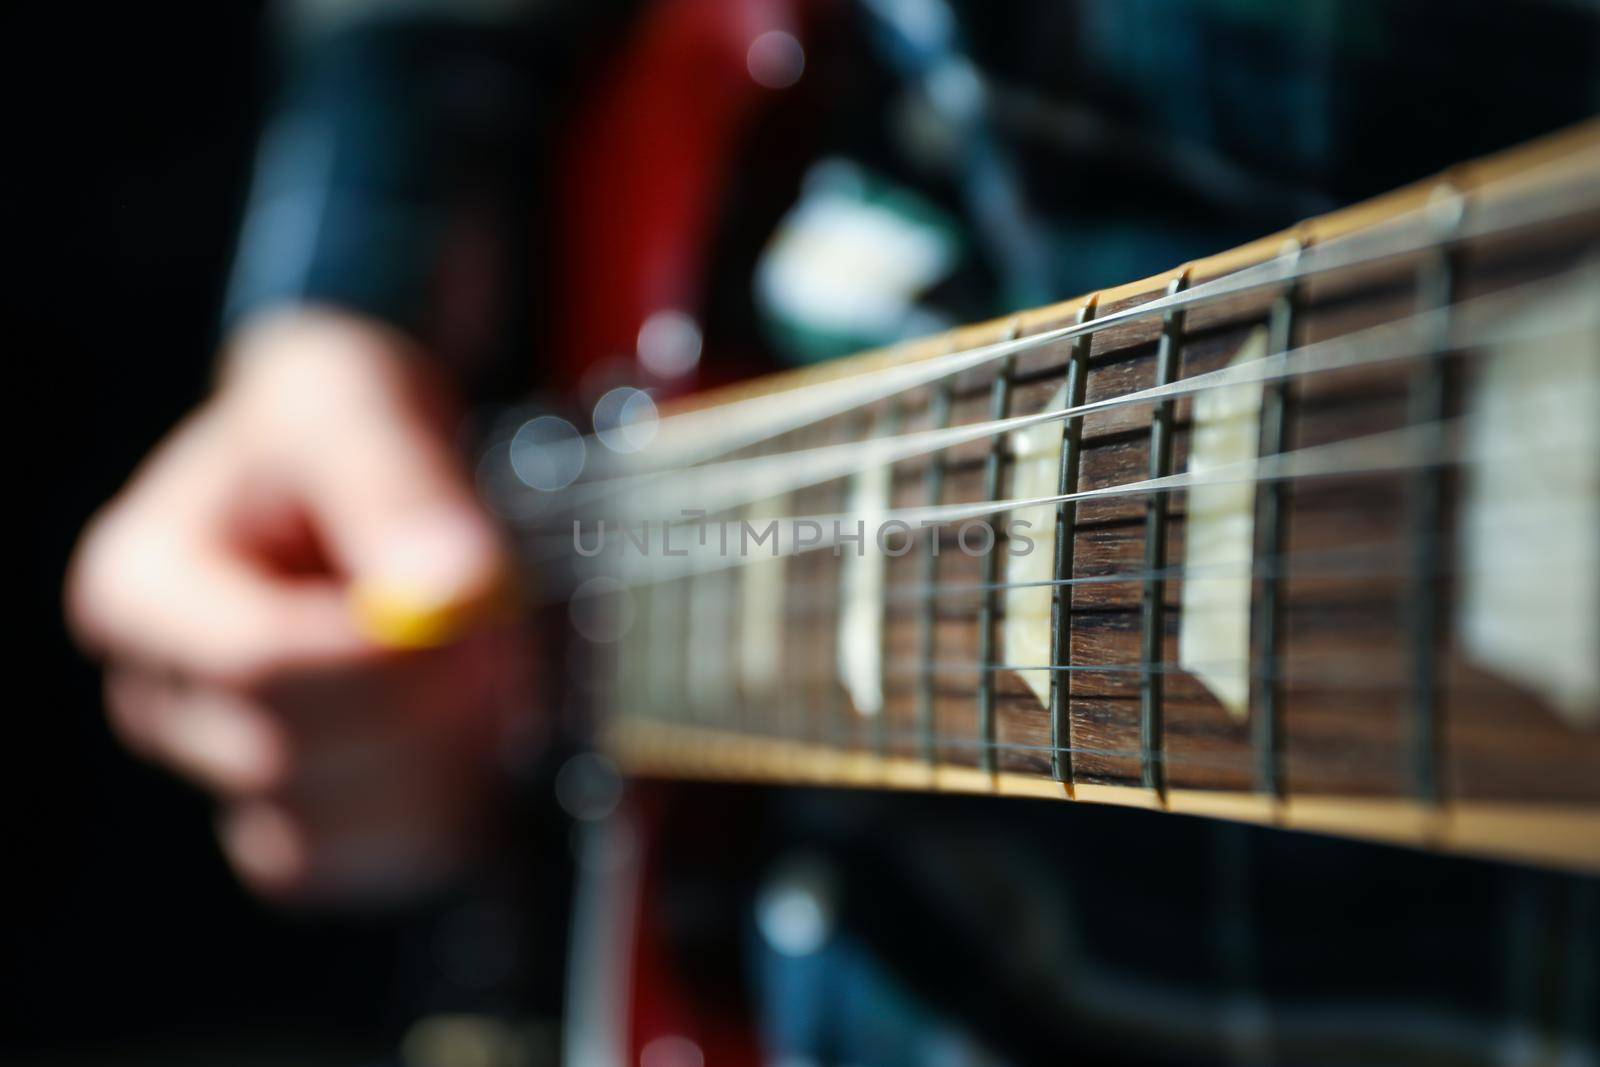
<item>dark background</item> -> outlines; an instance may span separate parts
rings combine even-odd
[[[14,829],[6,839],[0,1047],[99,1058],[244,1062],[283,1049],[326,1049],[336,1061],[381,1047],[397,1028],[410,961],[428,949],[416,916],[316,917],[267,910],[238,889],[211,843],[209,806],[196,792],[119,750],[98,710],[98,675],[69,645],[60,616],[60,581],[76,531],[169,425],[203,394],[216,337],[216,321],[268,68],[259,5],[229,2],[187,5],[38,5],[6,19],[12,177],[23,181],[8,197],[15,278],[7,287],[5,326],[14,377],[9,514],[24,525],[22,600],[10,612],[23,652],[14,644],[4,752]]]

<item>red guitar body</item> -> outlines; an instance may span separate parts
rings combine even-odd
[[[747,58],[752,41],[773,30],[799,35],[805,0],[660,0],[647,6],[579,108],[563,148],[557,196],[563,210],[552,252],[561,265],[556,302],[552,385],[578,394],[587,377],[631,361],[641,324],[654,312],[677,309],[699,317],[720,203],[747,134],[776,94],[751,78]],[[574,930],[570,1062],[668,1067],[738,1067],[762,1062],[750,1012],[740,996],[737,945],[721,959],[685,942],[666,911],[677,896],[664,854],[667,825],[693,796],[691,788],[653,783],[631,789],[623,813],[589,833]],[[690,376],[656,384],[658,392],[685,393],[754,371],[712,354]],[[703,857],[706,871],[727,860],[725,851]]]

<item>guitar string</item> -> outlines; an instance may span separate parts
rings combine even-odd
[[[1353,579],[1404,575],[1410,571],[1397,559],[1389,570],[1371,566],[1316,566],[1316,562],[1358,561],[1362,558],[1397,553],[1405,547],[1399,542],[1381,542],[1374,545],[1326,550],[1299,550],[1256,561],[1201,566],[1176,565],[1154,570],[1020,582],[892,586],[885,590],[885,602],[897,599],[911,600],[909,607],[922,609],[930,598],[958,596],[997,590],[1136,583],[1152,577],[1200,582],[1214,578],[1234,580],[1273,574],[1312,579],[1334,577]],[[805,626],[830,617],[836,606],[834,594],[801,585],[785,596],[785,619]],[[1076,664],[1069,668],[1010,664],[944,663],[949,670],[975,671],[982,669],[1139,671],[1141,663]],[[1309,602],[1301,607],[1337,611],[1391,607],[1390,598],[1379,596],[1366,601]],[[1075,614],[1106,618],[1137,613],[1138,603],[1099,606]],[[1232,669],[1250,664],[1248,659],[1171,667],[1175,670]],[[1174,603],[1168,606],[1174,618],[1193,617],[1197,610]],[[1442,568],[1440,572],[1460,576],[1474,573],[1465,567]],[[1199,613],[1231,610],[1220,607],[1201,609]],[[1502,573],[1506,564],[1497,561],[1494,570]],[[1529,560],[1524,564],[1537,569],[1539,561]],[[722,618],[732,617],[732,611],[719,613]],[[996,620],[1003,623],[1003,611]]]
[[[1280,670],[1255,665],[1249,657],[1226,660],[1186,662],[1165,660],[1147,664],[1139,661],[1081,662],[1060,665],[946,660],[897,660],[882,665],[884,679],[920,677],[924,672],[947,677],[999,672],[1068,674],[1127,675],[1137,679],[1147,673],[1168,676],[1194,675],[1222,671],[1242,672],[1253,678],[1266,681],[1291,681],[1297,684],[1335,685],[1347,690],[1405,693],[1409,680],[1401,670],[1391,677],[1374,672],[1371,662],[1364,662],[1359,672],[1328,669],[1344,665],[1344,659],[1332,656],[1302,657]]]
[[[1198,485],[1282,481],[1394,472],[1440,465],[1471,463],[1484,466],[1540,456],[1556,447],[1507,451],[1493,456],[1468,454],[1459,440],[1473,427],[1469,419],[1455,419],[1444,422],[1422,424],[1243,461],[1202,472],[1188,472],[1082,490],[1063,495],[873,509],[806,515],[770,514],[669,524],[691,540],[673,540],[664,523],[656,526],[668,559],[690,558],[695,547],[716,547],[724,564],[657,576],[654,580],[667,581],[706,571],[829,549],[837,556],[856,535],[843,533],[845,527],[869,521],[899,524],[903,548],[889,552],[887,542],[875,551],[895,559],[913,554],[913,542],[929,530],[1009,511],[1030,512],[1068,501],[1098,500],[1185,489]],[[591,536],[596,546],[583,554],[600,554],[602,541],[620,546],[626,537],[642,562],[649,561],[650,525],[631,529],[614,526]],[[552,551],[527,557],[546,562],[568,559],[582,533],[576,526],[571,535],[546,535],[541,539]],[[829,529],[837,523],[839,534],[800,544],[798,535],[801,525]],[[773,536],[761,523],[779,523],[775,542],[790,547],[764,554],[743,552],[748,543],[762,550]],[[993,532],[993,547],[1010,535],[1003,530]],[[1545,504],[1545,518],[1565,503]],[[740,555],[725,555],[734,544],[741,548]],[[1029,525],[1043,534],[1046,527]],[[785,523],[791,534],[782,537]],[[1349,454],[1341,466],[1339,456]]]
[[[1540,294],[1549,299],[1551,286],[1567,285],[1600,293],[1600,269],[1588,264],[1545,280],[1417,314],[1244,363],[1230,365],[1175,381],[1070,407],[966,425],[908,433],[732,461],[665,474],[643,476],[615,492],[628,496],[627,512],[634,516],[681,516],[686,503],[713,514],[971,442],[1134,405],[1152,404],[1220,389],[1301,379],[1309,376],[1433,358],[1440,332],[1447,334],[1448,355],[1459,359],[1477,355],[1483,345],[1545,340],[1594,330],[1600,321],[1592,306],[1560,318],[1544,317],[1507,324],[1506,318]],[[549,520],[549,514],[524,516],[525,524]],[[659,488],[667,478],[685,479],[687,484]],[[1566,305],[1580,310],[1586,306],[1571,300]]]
[[[1060,665],[1043,665],[937,660],[926,665],[933,673],[947,676],[1002,672],[1038,672],[1045,673],[1127,675],[1138,677],[1146,673],[1176,676],[1214,671],[1242,671],[1252,678],[1274,681],[1292,680],[1298,683],[1335,683],[1345,689],[1371,690],[1404,692],[1407,684],[1405,677],[1386,678],[1372,673],[1370,664],[1365,664],[1359,673],[1323,669],[1328,663],[1303,659],[1280,671],[1257,666],[1247,657],[1232,660],[1186,663],[1179,661],[1157,661],[1148,665],[1138,662],[1077,663]],[[885,676],[916,676],[926,668],[920,661],[904,661],[884,665]],[[1320,657],[1330,663],[1336,657]]]
[[[884,590],[884,602],[909,601],[917,608],[928,597],[941,598],[1018,590],[1136,583],[1151,579],[1194,581],[1251,579],[1268,577],[1351,578],[1403,576],[1410,573],[1410,562],[1400,557],[1410,545],[1399,539],[1331,549],[1302,549],[1238,561],[1195,565],[1187,564],[1057,579],[956,583],[887,583]],[[1479,529],[1493,528],[1498,533],[1537,533],[1558,511],[1524,512],[1496,520],[1480,520]],[[1530,556],[1519,560],[1496,560],[1496,572],[1523,566],[1542,570],[1543,562]],[[799,598],[789,597],[791,612],[802,615],[813,605],[807,597],[811,590],[799,589]],[[1379,561],[1361,566],[1316,566],[1318,561],[1336,562],[1344,559]],[[1472,571],[1441,561],[1438,573],[1464,575]],[[1581,514],[1567,517],[1586,520],[1590,517],[1586,508]],[[909,553],[894,559],[920,559],[924,557]]]
[[[871,519],[885,526],[895,522],[909,531],[981,519],[998,513],[1045,508],[1062,503],[1138,497],[1208,485],[1243,484],[1386,474],[1452,465],[1488,466],[1543,457],[1555,451],[1554,445],[1506,451],[1492,456],[1477,455],[1462,447],[1464,420],[1452,418],[1245,460],[1212,468],[1045,496],[769,519],[777,525],[771,553],[765,550],[766,536],[755,543],[759,553],[749,552],[750,541],[761,533],[744,522],[706,522],[701,529],[732,531],[725,544],[740,546],[739,553],[721,553],[721,539],[707,534],[703,553],[692,540],[678,545],[667,556],[617,552],[607,561],[603,553],[571,561],[575,578],[606,576],[627,585],[654,584],[745,565],[832,549],[855,535],[844,530]],[[816,534],[802,543],[798,534],[803,525]],[[789,538],[783,538],[783,523],[788,523]]]
[[[1287,256],[1279,256],[1189,288],[1079,323],[852,376],[671,416],[660,421],[648,462],[687,466],[773,438],[864,405],[1047,344],[1093,334],[1130,322],[1328,273],[1378,263],[1438,247],[1450,220],[1441,220],[1439,206],[1430,203],[1395,216],[1368,229],[1327,239]],[[1451,231],[1450,241],[1459,242],[1491,237],[1580,214],[1600,205],[1600,183],[1593,182],[1591,169],[1600,159],[1600,149],[1542,163],[1523,174],[1527,186],[1507,195],[1490,188],[1473,191],[1471,211]],[[583,439],[588,453],[629,466],[642,457],[613,456],[591,435]],[[1571,169],[1580,171],[1570,182],[1555,181],[1555,189],[1537,189],[1540,176]],[[673,442],[673,436],[703,436],[709,433],[723,438],[709,446]],[[752,427],[741,431],[741,418]]]

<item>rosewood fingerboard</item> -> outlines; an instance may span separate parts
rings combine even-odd
[[[1179,668],[1189,510],[1186,490],[1059,503],[1047,664],[1016,659],[1006,640],[1006,533],[995,515],[996,548],[980,557],[961,551],[954,524],[919,535],[906,553],[885,558],[879,600],[881,706],[863,714],[840,669],[848,560],[825,550],[784,558],[776,607],[736,568],[655,582],[635,591],[634,626],[620,642],[590,645],[604,740],[630,772],[1021,795],[1132,805],[1600,870],[1600,723],[1555,707],[1546,692],[1468,655],[1461,638],[1463,466],[1443,459],[1254,486],[1247,708],[1230,712],[1197,674]],[[1437,243],[1411,253],[1312,274],[1048,343],[863,405],[749,447],[739,455],[770,455],[1041,412],[1064,388],[1070,406],[1219,370],[1251,342],[1282,353],[1494,294],[1567,284],[1600,247],[1600,215],[1587,203],[1553,220],[1477,233],[1469,228],[1479,203],[1545,198],[1583,178],[1600,184],[1600,139],[1592,125],[1163,275],[818,372],[788,376],[697,401],[703,407],[809,387],[817,381],[1097,320],[1282,256],[1287,264],[1322,244],[1424,210],[1437,219]],[[1485,364],[1442,328],[1434,351],[1415,358],[1270,381],[1263,387],[1257,451],[1269,457],[1416,427],[1463,425]],[[1120,486],[1187,470],[1195,437],[1195,395],[1114,408],[1066,420],[1059,493]],[[891,464],[886,480],[891,510],[1015,498],[1018,463],[1002,437],[985,437]],[[788,492],[771,506],[798,516],[849,512],[851,479],[839,478]],[[769,684],[754,685],[744,635],[775,607],[779,623]],[[1048,699],[1042,699],[1012,666],[1051,667]]]

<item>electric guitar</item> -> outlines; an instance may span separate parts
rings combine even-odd
[[[486,460],[549,601],[564,604],[573,626],[580,725],[627,776],[972,794],[1124,806],[1461,853],[1574,872],[1600,869],[1600,138],[1592,123],[1149,279],[827,365],[744,383],[663,407],[627,395],[587,437],[537,419],[497,443]],[[661,870],[634,854],[580,921],[574,1003],[624,1016],[581,1032],[612,1035],[616,1048],[568,1047],[578,1062],[636,1060],[662,1001],[662,947],[646,916]],[[720,1063],[754,1060],[752,1038],[739,1030],[697,1039]],[[661,820],[636,801],[632,836]]]

